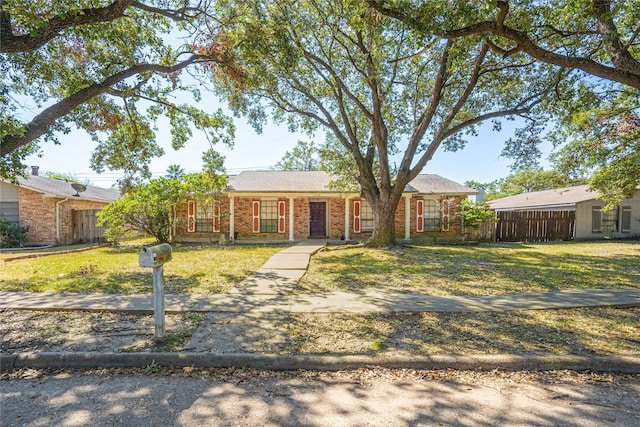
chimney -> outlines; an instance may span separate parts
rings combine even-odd
[[[39,166],[31,166],[31,175],[34,176],[38,176],[39,174]]]
[[[476,202],[484,202],[484,190],[482,189],[478,189],[476,190],[480,193],[476,195]]]

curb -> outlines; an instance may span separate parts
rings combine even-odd
[[[455,356],[295,356],[241,353],[234,354],[198,353],[101,353],[92,352],[76,353],[65,352],[60,353],[33,353],[0,354],[0,372],[24,368],[104,368],[145,367],[150,365],[209,368],[228,367],[248,367],[270,370],[316,370],[329,371],[350,370],[365,367],[377,367],[393,369],[410,369],[433,370],[444,369],[467,370],[487,370],[502,369],[514,371],[525,370],[540,371],[568,369],[577,371],[616,372],[630,374],[640,374],[640,356],[609,356],[587,357],[583,356],[525,355],[521,356],[501,355]]]

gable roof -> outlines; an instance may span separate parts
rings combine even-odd
[[[48,197],[72,198],[79,200],[88,200],[108,203],[117,200],[120,196],[119,191],[107,189],[90,185],[86,185],[86,191],[79,193],[79,197],[76,197],[77,192],[72,187],[70,182],[58,179],[53,179],[40,176],[31,175],[26,178],[18,177],[18,183],[20,187],[41,193]]]
[[[405,190],[411,192],[412,190],[421,194],[462,194],[471,195],[478,194],[478,191],[448,179],[435,174],[420,174],[413,180],[410,183]]]
[[[558,208],[575,207],[576,203],[596,199],[598,193],[589,190],[587,185],[576,186],[525,193],[494,200],[487,203],[494,209],[503,210],[515,209]]]
[[[238,175],[230,176],[227,191],[234,192],[275,193],[335,193],[336,191],[329,189],[329,184],[334,178],[330,173],[323,171],[244,171]],[[469,188],[450,180],[434,174],[419,175],[405,188],[406,192],[425,194],[477,194],[477,191]]]
[[[334,192],[327,188],[331,180],[331,175],[324,171],[281,171],[246,171],[242,172],[238,175],[230,176],[227,191],[240,192],[301,192]]]

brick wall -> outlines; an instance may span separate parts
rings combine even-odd
[[[28,241],[35,243],[56,243],[56,203],[65,199],[61,198],[44,198],[41,193],[20,187],[18,192],[19,198],[19,212],[20,224],[29,227]],[[91,201],[73,198],[70,198],[59,205],[59,227],[60,237],[59,244],[69,244],[73,243],[74,234],[72,210],[86,210],[101,209],[108,203]]]
[[[289,212],[290,204],[289,199],[283,198],[277,199],[285,201],[285,233],[254,233],[252,223],[253,200],[258,202],[261,198],[234,197],[235,223],[235,230],[238,234],[238,238],[258,238],[289,239]],[[423,233],[416,232],[416,201],[422,197],[412,197],[410,205],[410,237],[431,236],[457,236],[461,234],[461,219],[459,213],[459,206],[464,196],[450,197],[450,228],[449,232]],[[329,223],[327,232],[330,239],[339,239],[345,231],[345,199],[340,197],[316,199],[320,201],[326,201],[328,208]],[[294,239],[307,239],[309,235],[309,197],[295,197],[294,202]],[[183,240],[201,240],[208,239],[217,240],[219,234],[186,233],[187,203],[179,205],[177,213],[179,218],[186,219],[179,222],[176,235]],[[401,198],[395,217],[395,227],[396,237],[402,239],[405,235],[405,199]],[[230,227],[229,206],[229,198],[224,195],[221,199],[223,216],[221,223],[221,233],[228,235]],[[365,199],[351,198],[349,202],[349,208],[350,216],[349,220],[350,234],[351,239],[365,239],[372,233],[368,232],[354,233],[353,224],[354,201]]]

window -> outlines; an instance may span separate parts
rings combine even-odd
[[[617,232],[620,230],[619,225],[620,209],[616,208],[606,211],[602,211],[602,207],[592,207],[592,233],[609,232]]]
[[[621,223],[621,232],[624,233],[630,233],[631,231],[631,207],[629,206],[624,206],[623,208],[622,206]]]
[[[278,233],[278,200],[262,200],[260,203],[260,233]]]
[[[373,230],[374,226],[374,222],[373,211],[372,209],[365,200],[362,200],[361,207],[361,229],[369,231]]]
[[[0,202],[0,219],[6,219],[12,222],[18,223],[19,218],[19,213],[18,202]]]
[[[424,199],[424,212],[423,216],[424,226],[424,232],[436,232],[440,231],[441,222],[440,213],[440,208],[438,200],[428,199]]]
[[[196,203],[195,216],[195,231],[201,233],[211,233],[219,231],[219,203],[214,201],[215,202],[202,202]]]

